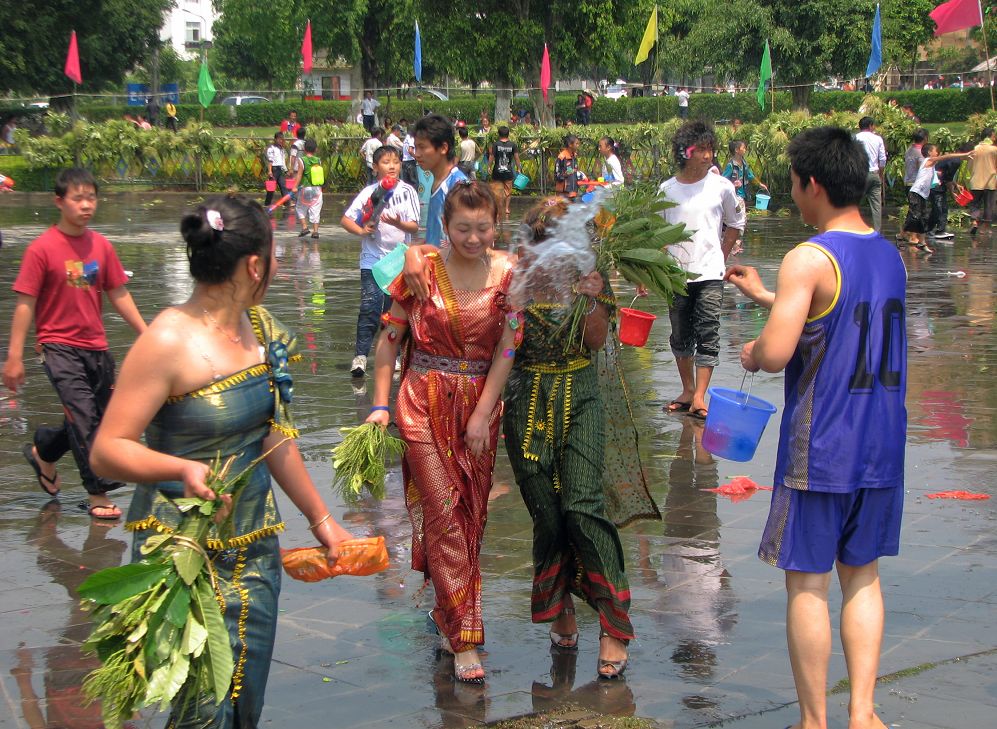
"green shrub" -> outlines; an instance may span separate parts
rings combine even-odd
[[[878,92],[872,95],[882,100],[896,99],[900,106],[910,104],[922,123],[939,123],[964,119],[974,113],[981,113],[989,109],[990,101],[988,89],[973,88],[964,90],[954,89]],[[861,92],[820,92],[810,95],[809,109],[815,114],[837,111],[858,111],[866,95]]]
[[[54,190],[55,178],[60,168],[56,167],[44,168],[34,168],[23,155],[6,155],[0,158],[0,170],[4,175],[12,178],[15,182],[15,190],[22,192],[50,192]]]

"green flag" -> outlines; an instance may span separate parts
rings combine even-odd
[[[198,89],[198,100],[203,107],[207,108],[215,97],[216,91],[211,79],[206,61],[202,61],[197,87]]]
[[[772,69],[770,52],[768,40],[766,40],[760,70],[760,77],[756,96],[761,109],[764,110],[765,106],[765,95],[766,89],[765,84],[772,79]]]

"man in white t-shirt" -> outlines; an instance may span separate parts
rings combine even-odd
[[[670,346],[675,357],[682,384],[682,393],[664,408],[668,413],[688,413],[691,417],[704,420],[707,414],[705,398],[713,370],[719,363],[719,329],[726,260],[745,227],[746,210],[732,183],[721,175],[710,173],[716,140],[713,128],[700,120],[684,123],[677,131],[671,143],[680,172],[660,185],[662,195],[677,205],[662,214],[669,223],[684,223],[693,234],[690,240],[669,246],[668,250],[682,268],[697,276],[687,283],[687,296],[675,296],[669,311],[671,326]]]
[[[680,118],[685,119],[688,117],[689,107],[689,100],[690,96],[689,91],[684,88],[679,88],[676,94],[678,100],[679,114]]]
[[[872,226],[877,232],[881,231],[885,170],[887,157],[883,140],[875,131],[876,125],[873,117],[865,116],[860,119],[859,125],[860,131],[855,137],[864,147],[869,161],[869,169],[865,195],[869,203]]]
[[[369,132],[373,129],[376,122],[376,118],[377,110],[380,106],[380,102],[373,96],[371,91],[365,91],[364,97],[361,101],[361,112],[362,124]]]

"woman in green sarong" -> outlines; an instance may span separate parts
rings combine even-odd
[[[525,307],[524,335],[506,391],[504,423],[505,442],[518,485],[534,523],[534,576],[531,606],[533,623],[553,622],[550,637],[554,649],[576,650],[578,638],[572,594],[577,595],[598,612],[600,621],[599,677],[610,679],[622,676],[627,664],[627,643],[635,636],[629,616],[630,592],[624,565],[624,555],[617,528],[637,518],[661,518],[646,489],[637,454],[636,435],[623,382],[615,361],[615,337],[608,335],[615,316],[615,298],[604,274],[595,271],[577,281],[573,290],[588,301],[581,345],[566,351],[567,331],[562,325],[568,306],[543,300],[542,292],[533,292],[533,301]],[[524,218],[524,245],[520,266],[530,266],[529,246],[546,240],[551,225],[568,210],[565,200],[553,196],[533,207]],[[600,391],[607,385],[614,389],[604,397]],[[599,351],[607,352],[605,360],[597,361]]]
[[[152,535],[173,531],[182,517],[172,499],[183,496],[215,497],[205,484],[210,461],[237,456],[230,473],[237,473],[266,453],[233,505],[230,532],[210,534],[208,544],[217,583],[216,596],[223,609],[235,669],[228,695],[217,706],[211,694],[174,708],[168,726],[207,729],[253,729],[258,726],[275,638],[281,566],[277,536],[284,528],[271,488],[271,474],[306,518],[316,539],[327,548],[334,563],[338,543],[351,537],[331,517],[308,474],[298,449],[288,407],[294,390],[286,364],[295,359],[295,338],[259,304],[276,270],[269,219],[258,204],[240,196],[216,196],[185,216],[181,224],[195,285],[189,301],[161,312],[128,353],[91,454],[94,472],[138,483],[125,528],[134,532],[133,559],[141,559],[140,549]]]

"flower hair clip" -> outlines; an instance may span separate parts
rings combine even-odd
[[[220,232],[224,231],[224,224],[222,216],[217,210],[210,209],[206,211],[206,218],[209,225],[213,230]]]

